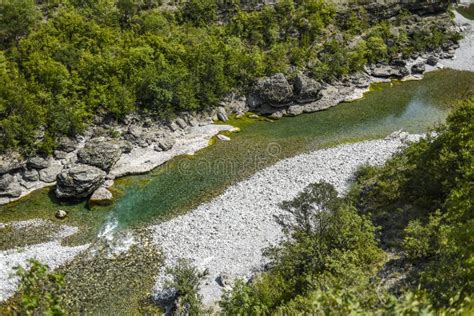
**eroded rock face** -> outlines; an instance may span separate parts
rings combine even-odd
[[[316,81],[317,80],[312,79],[301,73],[295,78],[294,87],[294,91],[297,101],[304,102],[314,101],[319,98],[319,92],[321,89],[321,84]]]
[[[271,104],[272,106],[277,107],[285,106],[291,99],[293,95],[293,88],[288,82],[285,76],[281,73],[278,73],[270,77],[266,77],[259,80],[254,90],[254,95],[263,103]]]
[[[82,164],[78,164],[69,169],[63,170],[57,177],[57,184],[55,193],[58,198],[65,199],[75,199],[84,198],[90,195],[99,187],[104,183],[106,174],[104,171],[96,167]]]
[[[120,144],[112,140],[108,140],[103,138],[97,138],[89,141],[78,153],[78,159],[81,163],[97,167],[103,170],[109,170],[119,159],[122,152]]]
[[[372,71],[372,76],[382,78],[388,78],[392,77],[401,78],[405,76],[409,75],[410,72],[406,67],[402,66],[403,67],[395,66],[382,65],[375,67]]]

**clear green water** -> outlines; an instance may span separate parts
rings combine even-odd
[[[444,121],[452,104],[474,88],[474,73],[449,70],[428,73],[422,81],[399,82],[374,85],[373,91],[360,101],[339,105],[326,111],[303,115],[292,118],[285,118],[273,122],[248,119],[233,120],[229,123],[242,128],[240,133],[230,135],[232,142],[218,142],[193,156],[179,157],[150,173],[145,175],[127,177],[116,181],[114,192],[118,199],[113,206],[88,209],[85,203],[66,205],[59,203],[47,189],[38,191],[15,203],[0,208],[0,222],[4,221],[38,217],[54,218],[54,212],[60,208],[68,210],[70,214],[66,222],[84,227],[82,234],[74,237],[71,241],[77,242],[94,237],[104,224],[112,219],[116,220],[119,228],[136,227],[166,218],[185,211],[219,194],[228,186],[253,174],[257,171],[282,159],[307,151],[342,143],[383,137],[396,130],[403,129],[413,133],[425,132],[435,124]]]
[[[459,7],[457,9],[458,12],[466,18],[472,20],[474,20],[474,3],[472,3],[467,6]]]

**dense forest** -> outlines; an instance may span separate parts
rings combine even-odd
[[[258,77],[282,72],[290,76],[297,71],[303,71],[317,80],[330,81],[363,68],[364,64],[386,61],[409,56],[414,52],[432,50],[447,41],[458,41],[458,35],[435,23],[423,28],[404,28],[399,26],[418,20],[407,11],[388,21],[371,20],[363,9],[355,10],[341,17],[332,6],[320,0],[280,1],[275,6],[266,6],[258,10],[245,10],[230,0],[224,5],[212,0],[190,0],[176,6],[163,6],[159,0],[85,0],[51,1],[8,0],[3,3],[3,12],[0,16],[0,153],[19,149],[23,155],[48,154],[54,150],[58,138],[65,135],[73,136],[84,131],[96,115],[120,119],[133,112],[145,113],[160,118],[168,118],[181,111],[197,111],[215,106],[229,92],[245,93]]]

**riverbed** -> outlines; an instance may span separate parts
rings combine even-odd
[[[214,139],[212,145],[191,156],[178,157],[149,173],[141,176],[130,176],[117,180],[113,188],[116,200],[113,206],[88,208],[86,203],[65,204],[56,200],[50,189],[40,190],[18,201],[0,208],[0,223],[37,218],[58,222],[54,217],[55,211],[60,208],[69,211],[69,216],[62,224],[79,227],[79,233],[62,239],[63,246],[75,246],[97,241],[98,236],[108,237],[112,234],[126,234],[131,229],[135,230],[162,223],[214,199],[231,186],[282,160],[321,149],[347,143],[383,138],[395,131],[402,129],[410,133],[424,133],[438,123],[442,123],[457,100],[462,99],[474,86],[474,73],[446,69],[426,74],[424,80],[375,84],[362,100],[341,104],[325,111],[272,121],[262,117],[254,118],[247,116],[241,119],[233,118],[227,123],[239,127],[242,132],[228,135],[231,139],[228,143]],[[157,272],[153,269],[144,270],[138,275],[136,269],[126,269],[141,262],[140,257],[127,257],[119,262],[130,262],[118,271],[112,271],[114,264],[103,259],[75,260],[71,266],[80,270],[81,265],[98,266],[93,272],[95,279],[109,280],[108,288],[92,298],[87,296],[75,298],[75,305],[87,302],[93,311],[103,311],[109,303],[100,302],[114,302],[118,296],[121,301],[119,309],[128,306],[132,311],[136,306],[136,298],[150,291]],[[88,279],[83,280],[76,270],[71,282],[83,282],[74,290],[69,290],[71,295],[78,293],[77,289],[90,289],[96,281]],[[140,285],[132,288],[140,292],[132,297],[125,281]]]

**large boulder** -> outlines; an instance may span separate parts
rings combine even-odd
[[[120,144],[115,141],[102,138],[97,138],[89,141],[78,153],[78,159],[81,163],[97,167],[103,170],[108,170],[118,161],[120,157],[122,152]]]
[[[319,97],[319,92],[321,89],[321,84],[316,81],[317,80],[312,79],[301,73],[295,78],[294,85],[294,92],[299,102],[307,102],[317,100]]]
[[[35,157],[29,158],[27,163],[28,167],[35,169],[44,169],[49,167],[50,163],[51,162],[47,159],[37,156]]]
[[[10,184],[14,181],[14,177],[12,175],[8,174],[3,174],[5,175],[0,176],[0,191],[6,190]]]
[[[96,167],[82,164],[78,164],[69,169],[63,170],[57,177],[57,184],[55,193],[58,198],[65,199],[77,199],[84,198],[90,195],[104,183],[106,174],[104,171]]]
[[[278,73],[270,77],[266,77],[259,80],[258,81],[254,90],[254,94],[264,103],[270,104],[275,107],[281,107],[286,105],[291,99],[293,95],[293,88],[288,82],[285,76],[281,73]]]
[[[63,168],[64,167],[60,164],[54,164],[49,167],[41,170],[40,169],[39,176],[40,180],[47,183],[53,183],[56,179],[57,175],[60,173]]]
[[[382,78],[388,78],[392,77],[401,78],[408,75],[410,73],[408,69],[406,67],[392,66],[385,65],[381,65],[376,67],[371,72],[372,76]]]

